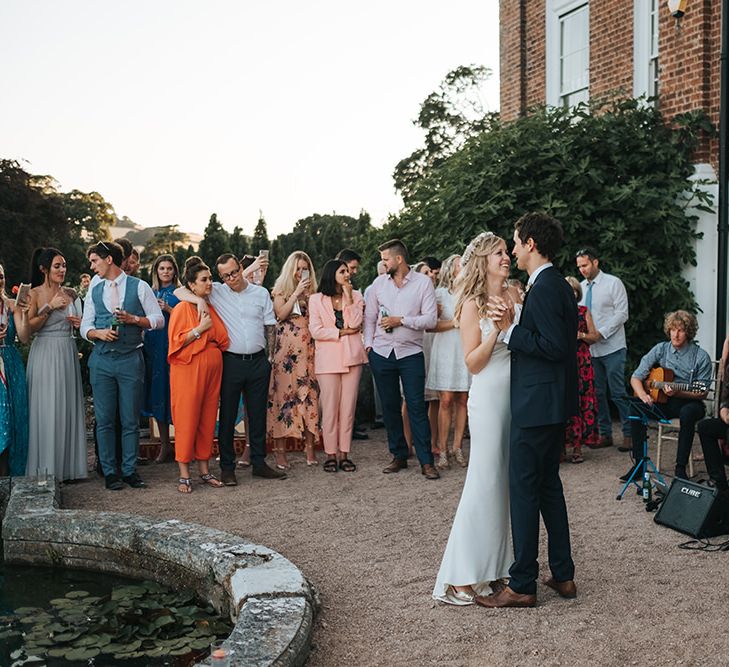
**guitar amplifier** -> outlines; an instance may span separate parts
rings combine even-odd
[[[654,519],[656,523],[663,525],[696,538],[710,537],[729,532],[729,521],[726,504],[720,496],[717,489],[698,484],[679,478],[675,478]]]

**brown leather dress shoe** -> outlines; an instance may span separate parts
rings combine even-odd
[[[624,436],[623,443],[622,445],[618,446],[618,451],[623,452],[628,452],[632,451],[633,446],[632,437],[630,436]]]
[[[425,464],[421,466],[421,471],[425,478],[429,480],[435,480],[440,478],[440,474],[434,465],[430,464]]]
[[[384,468],[382,472],[386,474],[395,473],[399,472],[402,469],[406,469],[408,466],[407,460],[403,459],[399,459],[395,457],[392,460],[390,464]]]
[[[536,595],[523,594],[517,593],[507,586],[500,591],[488,596],[476,596],[474,599],[475,603],[482,607],[491,608],[520,607],[536,607]]]
[[[553,577],[543,580],[544,584],[557,592],[561,597],[569,599],[576,598],[577,594],[576,586],[573,580],[571,580],[560,582],[556,581]]]

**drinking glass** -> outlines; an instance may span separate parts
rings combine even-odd
[[[76,338],[74,327],[73,323],[70,318],[79,316],[75,301],[71,300],[65,310],[65,314],[71,325],[71,338]]]
[[[210,665],[217,667],[229,667],[230,663],[230,649],[222,643],[215,643],[211,645],[210,660]]]
[[[3,336],[0,340],[0,347],[6,347],[6,338],[8,327],[9,318],[8,313],[8,309],[7,305],[3,303],[2,306],[2,311],[0,311],[0,334],[3,334]]]

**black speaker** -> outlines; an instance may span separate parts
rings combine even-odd
[[[655,522],[696,538],[710,537],[729,532],[727,521],[725,503],[720,498],[717,489],[701,485],[679,478],[675,478],[655,517]]]

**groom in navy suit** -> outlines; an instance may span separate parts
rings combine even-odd
[[[543,582],[564,598],[575,598],[574,565],[571,555],[568,518],[559,471],[560,457],[565,440],[565,426],[568,418],[578,412],[577,341],[577,305],[571,288],[551,262],[563,242],[562,224],[544,213],[528,213],[518,220],[515,226],[513,251],[518,267],[529,274],[524,303],[519,323],[515,325],[513,307],[497,297],[489,300],[489,314],[504,334],[504,340],[511,352],[511,426],[509,474],[511,521],[515,560],[511,568],[509,585],[494,595],[476,598],[477,603],[486,607],[533,607],[536,603],[536,582],[538,574],[539,516],[541,512],[548,533],[548,559],[552,576]]]

